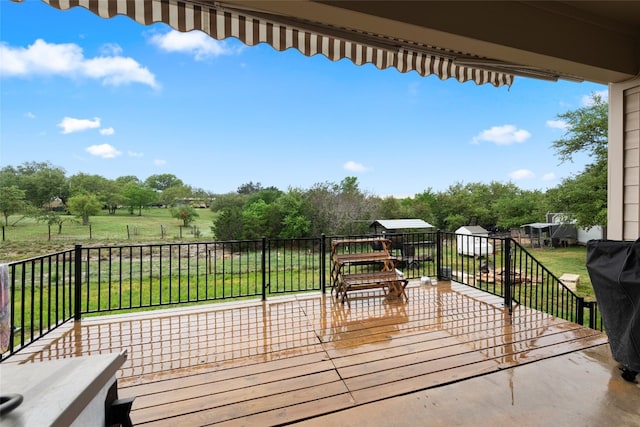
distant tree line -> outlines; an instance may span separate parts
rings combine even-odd
[[[113,215],[117,209],[124,208],[131,214],[142,215],[142,209],[154,205],[166,206],[172,209],[172,215],[188,226],[198,214],[191,204],[195,202],[208,204],[213,195],[202,189],[187,186],[173,174],[152,175],[143,181],[134,176],[124,176],[111,180],[98,175],[80,173],[67,177],[63,168],[54,166],[48,162],[27,162],[16,167],[6,166],[0,170],[0,207],[4,220],[4,225],[9,226],[9,216],[19,215],[18,221],[26,217],[32,217],[57,227],[61,233],[63,223],[71,219],[70,214],[82,220],[83,224],[88,225],[90,216],[98,215],[103,210]]]
[[[416,218],[423,219],[440,229],[452,231],[463,225],[479,225],[489,230],[508,230],[528,223],[544,221],[546,212],[561,212],[566,214],[565,219],[581,227],[606,226],[607,210],[607,103],[594,94],[589,105],[557,116],[569,126],[563,138],[552,143],[561,161],[571,161],[575,153],[586,152],[592,160],[581,173],[566,179],[556,187],[545,191],[520,189],[514,183],[455,183],[442,192],[435,192],[429,188],[411,198],[380,197],[361,190],[356,177],[346,177],[339,183],[328,182],[318,183],[307,189],[290,188],[286,191],[252,182],[241,185],[234,193],[218,194],[186,185],[173,174],[152,175],[143,181],[134,176],[124,176],[111,180],[98,175],[80,173],[67,177],[64,170],[47,162],[28,162],[18,166],[6,166],[0,170],[0,208],[5,225],[9,225],[9,217],[14,215],[31,216],[62,229],[62,224],[71,217],[58,211],[61,209],[88,224],[90,217],[105,209],[110,214],[123,207],[132,215],[142,215],[142,209],[151,206],[163,206],[171,209],[172,216],[187,226],[199,215],[194,207],[208,207],[217,214],[211,229],[218,240],[253,239],[264,237],[298,238],[324,234],[335,235],[368,233],[370,223],[377,219]]]

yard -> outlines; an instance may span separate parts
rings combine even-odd
[[[565,273],[580,274],[580,281],[577,290],[578,295],[582,296],[588,299],[595,299],[593,290],[586,266],[586,246],[573,246],[565,248],[549,248],[541,249],[537,248],[533,249],[526,248],[538,261],[558,277]]]
[[[63,222],[60,234],[54,224],[50,230],[47,224],[31,218],[22,218],[18,215],[9,217],[9,226],[3,227],[3,238],[0,244],[0,262],[15,261],[72,248],[74,244],[80,243],[84,246],[99,246],[159,242],[206,240],[213,240],[211,227],[216,214],[208,209],[197,209],[198,216],[191,227],[181,227],[181,221],[171,217],[170,209],[160,208],[149,208],[142,211],[142,216],[129,214],[125,209],[116,211],[116,215],[103,214],[90,217],[91,226],[82,226],[78,219],[70,215],[62,215]]]
[[[198,216],[191,227],[180,227],[181,221],[171,217],[169,209],[157,208],[143,209],[143,216],[131,215],[125,210],[118,210],[115,215],[105,214],[91,217],[91,227],[83,226],[71,216],[65,217],[65,221],[62,225],[62,231],[59,235],[56,228],[52,226],[50,236],[48,225],[30,218],[10,217],[9,224],[14,224],[4,228],[4,239],[0,244],[0,262],[18,261],[71,248],[77,243],[90,247],[124,245],[157,242],[167,243],[178,242],[213,241],[214,237],[211,233],[211,226],[216,214],[208,209],[198,209]],[[583,245],[564,248],[530,248],[524,247],[528,251],[557,277],[565,273],[580,274],[580,282],[576,293],[588,299],[593,298],[593,291],[586,267],[586,249]]]

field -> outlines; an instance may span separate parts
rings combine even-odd
[[[90,226],[83,226],[78,219],[70,215],[63,215],[64,220],[60,235],[56,225],[49,227],[46,223],[38,222],[34,218],[9,217],[9,226],[3,227],[3,238],[0,244],[0,263],[25,259],[34,256],[47,254],[70,248],[79,243],[85,246],[92,246],[181,241],[186,242],[198,240],[213,240],[211,229],[216,214],[208,209],[197,209],[198,216],[190,227],[181,227],[182,221],[171,217],[170,210],[163,208],[151,208],[142,210],[142,216],[137,216],[137,211],[132,215],[123,209],[116,211],[115,215],[104,214],[90,217]]]
[[[215,240],[211,232],[214,216],[210,210],[202,209],[193,227],[180,227],[180,221],[171,217],[168,209],[146,209],[141,216],[120,212],[115,215],[102,215],[91,218],[91,227],[81,225],[70,217],[64,222],[61,234],[31,219],[11,218],[13,225],[6,228],[0,248],[0,262],[18,261],[71,249],[78,243],[82,244],[87,262],[82,264],[86,283],[81,296],[81,310],[85,315],[114,310],[144,310],[155,307],[232,298],[260,297],[263,282],[268,285],[266,293],[296,292],[317,289],[321,283],[319,271],[321,255],[316,246],[305,246],[312,240],[270,241],[266,264],[261,261],[261,242],[210,243]],[[16,310],[25,307],[23,330],[29,331],[32,325],[50,324],[72,306],[70,299],[73,290],[69,287],[72,275],[70,251],[62,258],[57,257],[52,261],[35,260],[22,264],[16,271],[27,280],[17,280],[27,286],[22,293],[16,288]],[[525,249],[558,278],[565,273],[580,274],[580,280],[577,295],[593,300],[593,292],[585,264],[586,248],[581,246],[567,248]],[[435,274],[435,262],[425,261],[405,272],[412,278]],[[548,287],[519,287],[527,293],[534,290],[533,303],[548,301]],[[458,257],[467,271],[481,261],[472,257]],[[486,284],[485,288],[496,293],[501,285]],[[492,261],[499,266],[502,252],[498,251]],[[525,304],[524,296],[517,294],[518,300]],[[261,265],[268,265],[265,273]],[[53,314],[47,314],[53,306]]]
[[[215,239],[210,229],[216,214],[207,209],[197,209],[199,215],[194,222],[192,227],[181,227],[181,221],[171,217],[169,209],[159,208],[150,208],[142,211],[142,216],[132,215],[125,210],[118,210],[115,215],[105,214],[91,217],[91,226],[83,226],[72,216],[65,216],[60,235],[55,225],[50,228],[45,224],[30,218],[10,217],[9,222],[10,226],[4,228],[4,239],[0,244],[0,262],[16,261],[71,248],[77,243],[93,247],[111,245],[162,242],[178,242],[211,241]],[[582,246],[559,248],[532,249],[525,246],[527,250],[555,275],[559,277],[565,273],[580,274],[580,283],[577,290],[579,295],[589,298],[593,297],[593,292],[586,268],[586,248]]]

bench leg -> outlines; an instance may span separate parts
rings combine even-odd
[[[391,294],[395,297],[399,298],[404,297],[408,302],[408,297],[406,293],[405,289],[408,283],[408,279],[402,279],[404,280],[399,280],[392,282],[391,283],[389,287],[389,294]]]

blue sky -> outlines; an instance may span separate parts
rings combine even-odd
[[[143,180],[154,174],[172,173],[187,184],[216,193],[227,193],[250,181],[286,190],[290,187],[307,189],[317,183],[338,182],[348,176],[356,176],[362,190],[377,195],[411,196],[426,190],[445,191],[451,184],[477,182],[511,182],[524,189],[548,189],[583,169],[590,159],[578,156],[573,163],[560,163],[551,145],[566,132],[556,115],[585,105],[592,92],[606,96],[607,86],[593,83],[555,82],[516,78],[511,88],[420,77],[416,72],[401,73],[394,69],[380,70],[371,65],[357,66],[347,60],[332,62],[322,56],[306,57],[294,50],[279,52],[266,45],[248,47],[233,38],[219,42],[196,32],[181,35],[162,23],[145,27],[123,16],[104,20],[81,8],[62,12],[36,0],[19,3],[0,0],[0,166],[18,165],[28,161],[47,161],[66,170],[68,176],[81,172],[101,175],[110,179],[132,174]]]

